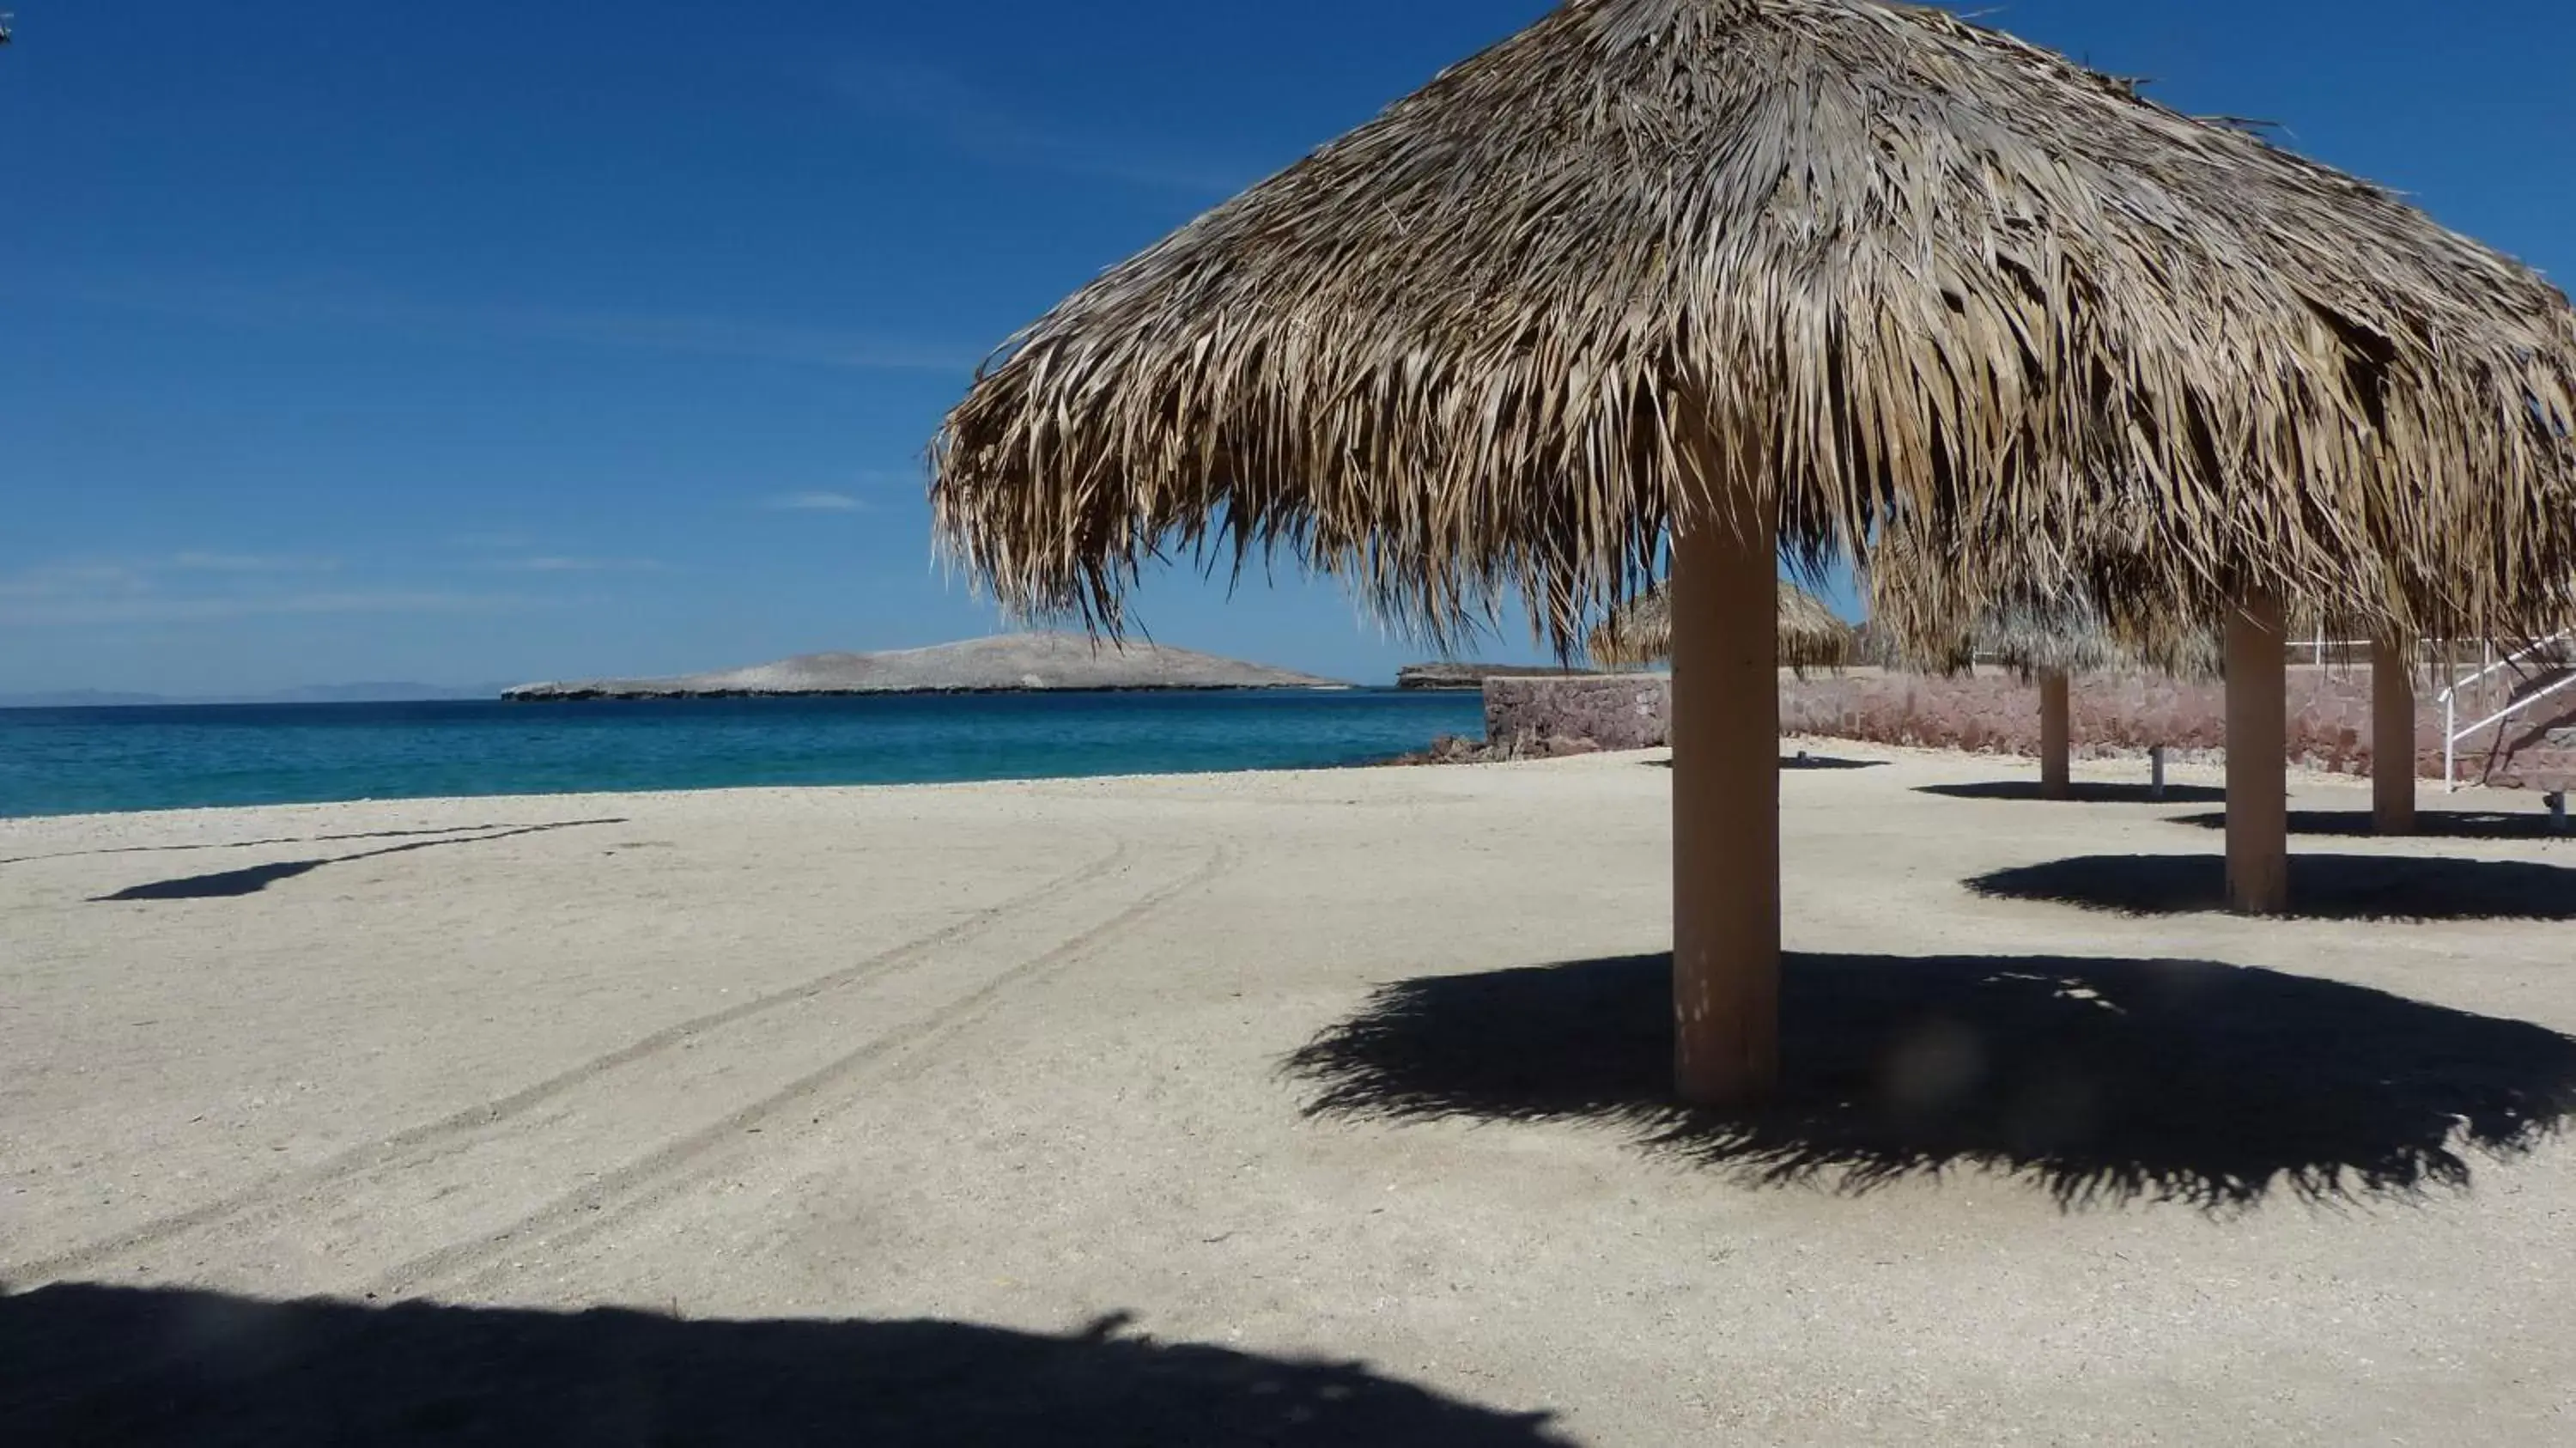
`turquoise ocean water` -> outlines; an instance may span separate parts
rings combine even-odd
[[[872,784],[1318,767],[1363,763],[1424,747],[1440,734],[1482,735],[1481,702],[1475,694],[1355,691],[1180,694],[1076,694],[504,704],[497,702],[0,710],[0,817],[269,803],[784,785]]]

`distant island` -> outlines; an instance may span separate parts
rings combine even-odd
[[[1448,661],[1405,665],[1399,671],[1397,685],[1400,689],[1418,691],[1480,691],[1487,678],[1571,677],[1595,675],[1599,671],[1562,667],[1488,664]]]
[[[605,679],[527,684],[504,691],[503,698],[518,702],[928,693],[1281,689],[1339,689],[1349,687],[1333,680],[1135,641],[1121,647],[1068,633],[1026,633],[895,652],[813,654],[746,668],[658,679]]]

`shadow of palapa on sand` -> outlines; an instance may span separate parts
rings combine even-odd
[[[1917,786],[1916,793],[1951,799],[2006,802],[2175,804],[2224,802],[2225,792],[2220,787],[2168,784],[2159,798],[2150,784],[2096,781],[2071,781],[2069,795],[2063,800],[2047,800],[2041,782],[2035,778]]]
[[[1285,1072],[1318,1088],[1309,1115],[1386,1121],[1589,1122],[1621,1129],[1646,1148],[1760,1185],[1817,1185],[1855,1193],[1964,1168],[1995,1171],[2043,1185],[2067,1209],[2145,1199],[2249,1209],[2277,1192],[2312,1200],[2357,1199],[2469,1184],[2469,1153],[2514,1156],[2555,1135],[2576,1107],[2576,1040],[2528,1023],[2477,1016],[2335,982],[2199,961],[1980,957],[1922,959],[1798,954],[1783,971],[1785,1081],[1773,1106],[1737,1114],[1681,1108],[1672,1098],[1670,956],[1636,957],[1408,981],[1383,988],[1362,1011],[1289,1057]]]
[[[2554,834],[2549,816],[2540,812],[2460,811],[2420,810],[2413,835],[2421,837],[2479,840],[2576,841],[2576,837]],[[2380,837],[2374,815],[2368,811],[2292,811],[2286,825],[2293,836],[2360,838]],[[2221,811],[2173,817],[2173,823],[2223,831],[2227,816]]]
[[[134,886],[105,896],[94,897],[91,903],[161,902],[242,897],[255,894],[280,881],[296,878],[327,866],[450,846],[481,843],[568,829],[628,823],[623,817],[501,828],[488,828],[488,832],[414,841],[410,843],[327,858],[273,863]]]
[[[2402,921],[2528,920],[2576,920],[2576,870],[2538,863],[2401,855],[2305,853],[2291,856],[2288,918]],[[2104,855],[2075,857],[1997,871],[1965,882],[1972,892],[1986,897],[2063,904],[2099,911],[2146,916],[2226,911],[2226,861],[2221,855]]]
[[[1361,1363],[1281,1359],[1133,1334],[1123,1313],[1062,1337],[947,1321],[692,1321],[624,1310],[564,1314],[409,1303],[381,1309],[334,1302],[271,1303],[212,1293],[73,1284],[0,1299],[0,1408],[14,1442],[140,1445],[531,1444],[957,1445],[1211,1443],[1558,1446],[1546,1413],[1502,1413],[1377,1374]]]

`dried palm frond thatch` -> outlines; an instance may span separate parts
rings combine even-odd
[[[2116,631],[2097,608],[2078,599],[2049,604],[2029,602],[1992,609],[1982,618],[1970,644],[1977,659],[1999,664],[2027,679],[2050,672],[2075,675],[2115,671],[2147,671],[2200,681],[2219,678],[2223,668],[2223,643],[2217,631],[2209,627],[2173,627]]]
[[[1808,591],[1784,580],[1777,589],[1778,656],[1781,666],[1798,670],[1839,668],[1851,661],[1854,645],[1854,628]],[[1639,667],[1663,662],[1671,656],[1672,621],[1669,594],[1661,583],[1615,609],[1586,639],[1586,651],[1595,663],[1609,667]]]
[[[1931,673],[1960,672],[1978,663],[2004,667],[2027,681],[2050,672],[2076,676],[2099,673],[2151,672],[2194,681],[2216,680],[2223,674],[2223,642],[2215,628],[2176,626],[2140,627],[2135,619],[2116,629],[2097,607],[2079,599],[2025,600],[1989,609],[1963,634],[1934,647],[1910,646],[1882,631],[1872,631],[1870,663]]]
[[[2576,567],[2576,312],[2543,278],[2366,183],[2141,98],[2131,86],[1942,11],[1861,0],[1575,0],[1081,290],[1013,339],[949,416],[934,450],[933,504],[944,545],[1015,610],[1119,627],[1121,595],[1147,561],[1177,549],[1213,562],[1281,553],[1342,576],[1385,614],[1437,636],[1524,599],[1534,626],[1570,651],[1587,621],[1654,578],[1675,520],[1733,523],[1749,507],[1774,515],[1783,557],[1809,575],[1841,557],[1864,563],[1886,518],[1916,517],[1975,594],[2051,593],[2076,576],[2105,607],[2198,608],[2249,580],[2398,632],[2474,632],[2562,602]]]
[[[1871,614],[1858,655],[1865,664],[1932,674],[1962,673],[1979,663],[2002,666],[2029,680],[2041,675],[2144,671],[2201,681],[2221,677],[2223,658],[2219,609],[2186,610],[2144,594],[2132,594],[2107,607],[2095,589],[2117,582],[2125,555],[2107,547],[2086,570],[2067,570],[2053,590],[2023,585],[1981,598],[1958,584],[1956,573],[1916,530],[1899,527],[1882,534],[1861,587]]]

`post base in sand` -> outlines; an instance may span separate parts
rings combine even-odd
[[[2063,670],[2044,671],[2039,678],[2041,706],[2041,792],[2044,799],[2060,801],[2071,799],[2071,690],[2069,677]]]
[[[1776,557],[1770,526],[1748,521],[1753,537],[1712,518],[1674,535],[1672,575],[1672,709],[1674,829],[1674,989],[1677,1092],[1686,1103],[1724,1108],[1757,1104],[1773,1094],[1779,1074],[1780,893]]]
[[[2374,828],[2382,836],[2405,836],[2417,833],[2417,715],[2414,678],[2415,650],[2412,642],[2383,641],[2375,645],[2372,657]]]
[[[2226,630],[2226,819],[2228,904],[2235,913],[2276,916],[2289,909],[2286,786],[2286,652],[2282,600],[2268,591],[2248,590],[2229,613]]]

